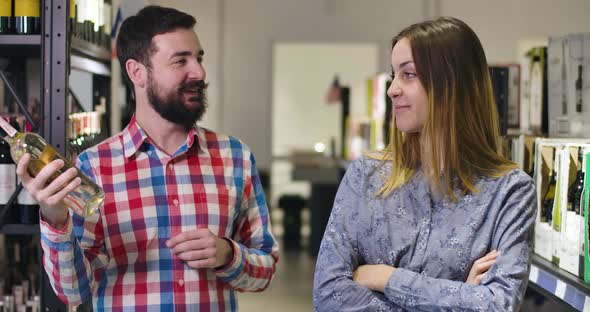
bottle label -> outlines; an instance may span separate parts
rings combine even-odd
[[[15,136],[17,132],[15,128],[10,125],[3,117],[0,117],[0,127],[9,135],[7,136],[13,137]]]
[[[0,205],[5,205],[8,201],[16,189],[16,165],[12,164],[0,164]]]
[[[18,17],[39,17],[40,15],[40,0],[18,0],[16,1],[15,2],[15,16]]]
[[[11,0],[0,0],[0,17],[11,17],[12,13],[11,11],[12,9],[12,5]]]
[[[24,188],[23,188],[19,194],[17,198],[17,203],[21,205],[37,205],[38,203],[32,195]],[[20,179],[18,179],[19,184],[20,183]]]

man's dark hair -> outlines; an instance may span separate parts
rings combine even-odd
[[[135,15],[127,18],[122,23],[117,40],[117,52],[122,71],[126,81],[133,90],[133,85],[127,73],[125,63],[130,59],[134,59],[148,67],[151,65],[150,58],[157,50],[151,40],[157,35],[173,31],[176,29],[192,29],[196,23],[195,18],[188,14],[184,13],[172,8],[167,8],[159,6],[146,6]]]

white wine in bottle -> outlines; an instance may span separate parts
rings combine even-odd
[[[48,164],[54,160],[60,159],[64,162],[64,166],[48,180],[48,184],[70,168],[76,168],[71,162],[62,156],[38,134],[32,133],[21,133],[14,128],[0,116],[0,135],[10,146],[10,150],[13,160],[17,163],[26,152],[32,156],[28,166],[28,171],[31,176],[35,176]],[[84,217],[96,213],[103,202],[104,198],[104,193],[102,189],[88,177],[79,170],[77,177],[81,178],[81,185],[63,199],[67,206],[75,211],[79,215]]]

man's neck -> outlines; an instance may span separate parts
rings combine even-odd
[[[141,127],[153,142],[157,146],[169,155],[173,155],[177,151],[180,146],[186,142],[189,129],[188,129],[182,125],[170,122],[162,117],[156,112],[155,112],[148,103],[149,109],[145,109],[145,105],[143,108],[136,111],[136,120]]]

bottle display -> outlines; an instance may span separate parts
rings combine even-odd
[[[28,168],[28,172],[34,177],[48,164],[54,160],[60,159],[64,161],[64,165],[54,176],[50,178],[50,182],[60,174],[66,171],[70,168],[76,168],[73,164],[62,156],[40,136],[34,133],[23,133],[19,132],[8,123],[0,118],[0,127],[3,131],[0,135],[10,144],[11,156],[16,163],[26,152],[32,155]],[[67,196],[63,201],[78,214],[84,217],[96,213],[104,199],[104,191],[88,177],[78,170],[78,176],[82,181],[81,185]]]

